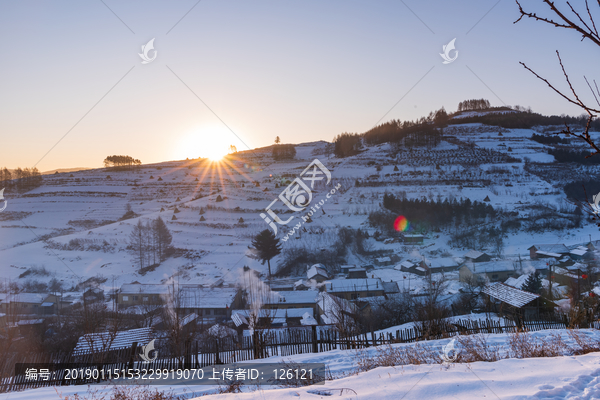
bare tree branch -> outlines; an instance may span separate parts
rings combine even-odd
[[[547,0],[543,0],[549,7],[563,22],[561,23],[548,18],[538,16],[536,13],[526,12],[521,5],[518,0],[515,0],[519,8],[519,11],[521,15],[514,23],[519,22],[524,17],[532,18],[538,21],[541,21],[557,27],[568,29],[572,29],[578,32],[582,35],[582,40],[587,38],[600,47],[600,36],[593,30],[589,28],[587,24],[583,21],[578,13],[573,9],[571,5],[567,2],[572,11],[582,22],[586,29],[584,29],[572,21],[555,6],[553,1]],[[595,29],[594,21],[588,10],[592,23]],[[598,0],[600,6],[600,0],[599,1]]]

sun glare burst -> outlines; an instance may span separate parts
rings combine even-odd
[[[203,128],[194,131],[182,136],[178,143],[178,147],[175,151],[175,157],[180,159],[187,158],[195,159],[196,158],[207,158],[214,162],[220,161],[229,153],[232,143],[227,142],[229,135],[220,128]]]

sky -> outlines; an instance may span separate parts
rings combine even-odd
[[[543,114],[581,114],[580,110],[558,97],[518,63],[522,61],[562,89],[567,89],[554,51],[559,50],[575,86],[590,100],[591,96],[583,78],[598,79],[599,49],[573,32],[526,19],[514,25],[519,16],[517,5],[512,0],[419,1],[415,0],[369,1],[340,0],[291,2],[252,0],[180,0],[176,1],[134,0],[47,1],[9,0],[0,3],[0,167],[36,167],[43,172],[57,168],[100,167],[106,155],[125,154],[149,163],[226,153],[229,144],[243,150],[270,145],[278,135],[284,144],[332,139],[341,132],[362,132],[390,119],[413,120],[441,107],[454,112],[462,99],[486,98],[494,105],[527,106]],[[452,63],[443,65],[442,46],[454,39],[458,56]],[[154,60],[144,65],[138,53],[153,38],[155,47],[147,55]],[[524,0],[525,7],[548,16],[541,0]]]

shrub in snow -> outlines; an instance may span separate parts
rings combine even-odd
[[[173,215],[171,220],[177,220],[176,216],[174,215]]]
[[[223,200],[224,199],[220,196],[222,195],[218,195],[216,199],[216,202],[222,202]]]
[[[202,222],[206,221],[205,217],[203,216],[201,216],[200,221],[201,222]]]
[[[180,210],[176,207],[175,206],[174,212],[175,214],[180,212]]]
[[[161,176],[160,178],[159,176],[158,181],[162,181],[163,180]]]

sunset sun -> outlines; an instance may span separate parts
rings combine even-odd
[[[177,149],[175,151],[176,158],[207,158],[214,162],[219,161],[230,152],[230,146],[233,145],[226,140],[231,134],[219,128],[206,128],[195,130],[185,135],[179,140]]]

